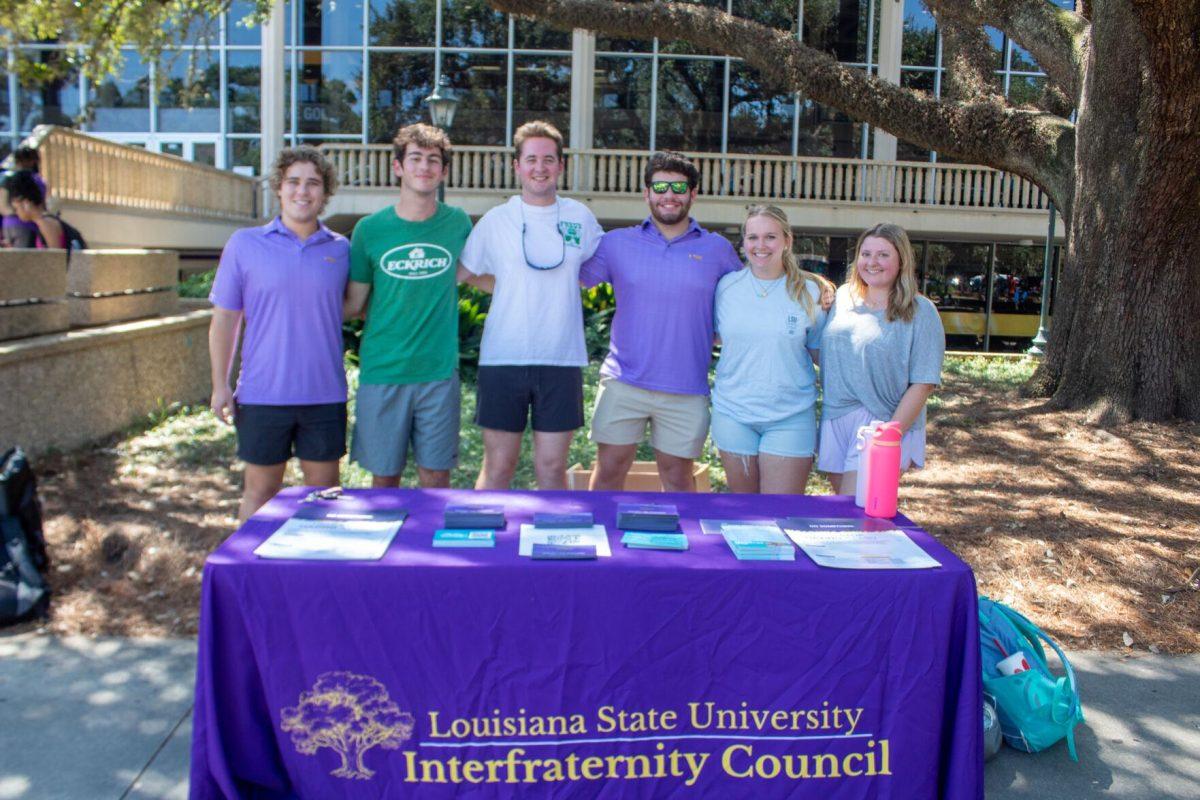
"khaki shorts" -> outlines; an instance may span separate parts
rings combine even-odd
[[[601,377],[591,427],[590,438],[597,443],[620,445],[639,444],[644,437],[647,423],[651,426],[651,444],[658,451],[681,458],[695,459],[700,457],[709,426],[709,405],[707,396],[669,393],[644,389],[626,384],[612,377]]]

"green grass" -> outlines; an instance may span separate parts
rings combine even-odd
[[[974,383],[997,385],[1006,388],[1015,388],[1030,379],[1039,362],[1031,357],[1019,358],[996,358],[980,355],[966,357],[950,356],[945,359],[943,370],[945,374],[964,378]]]
[[[236,438],[233,428],[220,424],[205,406],[165,405],[161,404],[141,423],[129,429],[118,449],[151,463],[173,465],[202,470],[227,470],[235,460]],[[993,359],[981,356],[946,358],[944,370],[971,383],[1008,389],[1019,385],[1031,375],[1037,362],[1032,359]],[[481,431],[473,422],[476,395],[474,384],[463,380],[459,466],[451,474],[451,484],[457,488],[473,487],[482,462],[483,450]],[[594,364],[584,370],[585,426],[573,437],[568,463],[591,467],[595,458],[595,446],[587,437],[598,383],[598,365]],[[521,458],[513,482],[514,489],[530,489],[535,485],[531,454],[531,437],[526,435]],[[709,466],[714,491],[725,491],[725,474],[715,447],[708,441],[700,460]],[[349,487],[369,487],[371,475],[343,458],[341,470],[342,485]],[[350,389],[349,416],[353,424],[359,369],[348,362],[347,372]],[[814,472],[807,488],[811,494],[827,493],[831,490],[824,477]],[[416,467],[411,461],[402,478],[402,486],[416,486]],[[644,441],[638,448],[638,460],[653,460],[653,449]],[[293,462],[289,482],[300,482],[298,469]],[[937,409],[943,404],[936,394],[929,402],[930,409]]]

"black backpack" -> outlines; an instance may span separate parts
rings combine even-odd
[[[64,237],[66,241],[65,248],[68,252],[68,258],[71,251],[88,249],[86,241],[79,230],[56,214],[47,214],[46,216],[50,217],[59,222],[63,229]],[[50,246],[46,242],[39,229],[37,232],[37,240],[47,247]]]
[[[42,530],[41,509],[36,489],[36,479],[24,453],[18,446],[6,451],[0,465],[0,532],[2,539],[0,550],[0,625],[11,624],[44,611],[49,597],[49,590],[42,576],[49,566]]]

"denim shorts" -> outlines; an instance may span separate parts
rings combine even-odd
[[[780,421],[760,424],[749,424],[741,422],[715,409],[712,413],[711,431],[714,442],[721,451],[732,454],[753,456],[761,454],[795,458],[811,458],[816,451],[817,431],[815,406],[805,410]]]

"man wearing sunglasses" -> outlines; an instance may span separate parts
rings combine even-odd
[[[593,254],[603,232],[591,211],[580,202],[557,196],[557,185],[564,168],[561,133],[550,123],[535,121],[520,126],[514,134],[514,167],[522,193],[486,213],[476,224],[461,254],[461,265],[476,276],[494,276],[494,290],[480,348],[476,421],[483,430],[484,458],[476,489],[508,489],[519,458],[524,431],[532,415],[534,465],[538,489],[565,489],[568,448],[575,430],[583,425],[582,367],[587,363],[579,288],[579,266]]]
[[[709,428],[708,375],[714,336],[713,309],[716,287],[722,276],[743,267],[735,249],[723,236],[703,230],[688,214],[697,192],[699,174],[695,166],[680,154],[659,152],[651,156],[644,173],[644,194],[650,214],[640,225],[607,232],[594,256],[583,265],[580,277],[585,286],[611,282],[616,300],[609,352],[601,368],[601,376],[590,436],[597,444],[597,462],[590,486],[594,490],[621,490],[648,422],[661,480],[665,491],[694,491],[693,462],[700,455]]]

